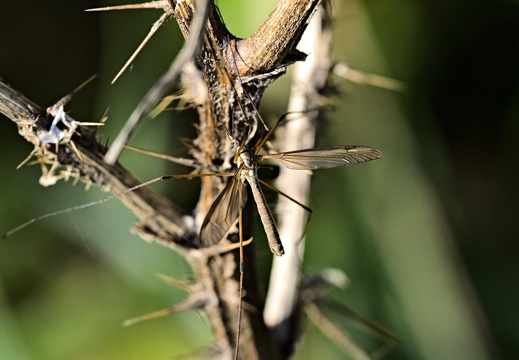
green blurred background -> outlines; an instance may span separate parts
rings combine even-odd
[[[407,82],[406,92],[397,93],[334,79],[343,93],[334,99],[337,106],[318,143],[323,144],[365,144],[382,150],[384,159],[357,167],[316,172],[311,205],[315,212],[308,233],[305,262],[307,272],[330,266],[343,269],[350,278],[349,288],[331,294],[366,317],[383,325],[401,339],[387,359],[480,359],[515,358],[519,352],[518,170],[517,165],[519,70],[519,6],[518,1],[338,0],[334,58],[360,70],[381,74]],[[193,277],[190,268],[177,254],[130,234],[133,216],[115,200],[97,207],[39,222],[0,243],[0,359],[166,359],[211,344],[207,322],[197,313],[174,315],[122,329],[122,320],[180,302],[186,294],[153,278],[157,272],[185,280]],[[160,15],[159,10],[85,13],[86,8],[117,4],[113,1],[46,1],[23,0],[0,2],[0,77],[43,107],[51,105],[96,72],[99,78],[76,96],[66,110],[79,121],[97,121],[108,108],[109,122],[98,132],[105,141],[113,138],[138,102],[170,62],[182,44],[175,22],[171,20],[150,42],[131,67],[115,85],[108,84]],[[33,217],[103,197],[100,191],[62,182],[48,189],[38,186],[39,166],[15,168],[33,148],[18,136],[14,123],[1,118],[0,229],[2,233]],[[172,112],[143,124],[131,144],[171,154],[182,147],[179,137],[191,137],[193,114]],[[249,36],[275,6],[276,1],[218,1],[219,7],[232,32],[241,37]],[[349,358],[310,324],[299,347],[298,359],[344,359]],[[144,181],[164,174],[188,171],[157,160],[126,152],[121,161]],[[273,85],[264,98],[261,111],[270,122],[286,110],[287,76]],[[196,200],[196,181],[177,181],[155,187],[190,210]],[[376,350],[381,344],[351,321],[335,314],[332,318],[353,333],[366,348]],[[258,251],[267,278],[270,255],[259,238]]]

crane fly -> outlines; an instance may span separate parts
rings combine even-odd
[[[75,211],[99,204],[156,182],[173,179],[213,176],[232,176],[232,178],[221,192],[212,205],[202,224],[200,232],[200,241],[203,247],[210,247],[220,242],[238,218],[248,199],[248,194],[245,183],[249,184],[254,199],[266,234],[271,251],[278,256],[282,256],[284,252],[278,231],[272,214],[264,196],[260,183],[266,184],[257,175],[258,162],[273,161],[293,170],[312,170],[357,164],[381,158],[383,154],[374,148],[350,145],[322,147],[266,154],[257,154],[272,133],[288,114],[284,114],[256,145],[254,151],[240,142],[229,134],[232,149],[235,153],[234,161],[239,169],[233,174],[200,174],[168,175],[157,178],[96,201],[61,210],[32,219],[2,235],[2,239],[7,237],[33,223],[45,218]],[[277,192],[307,209],[304,205],[285,194]],[[187,165],[179,159],[170,156],[169,160]],[[134,148],[134,149],[157,157],[155,153]]]
[[[229,134],[231,142],[231,149],[236,152],[235,159],[238,169],[233,177],[219,195],[213,204],[203,222],[200,234],[200,240],[203,246],[211,246],[219,242],[225,235],[236,221],[245,205],[248,197],[245,183],[248,183],[257,206],[261,221],[265,230],[271,252],[278,256],[282,256],[284,251],[274,219],[261,188],[257,172],[258,162],[272,160],[294,170],[311,170],[357,164],[381,158],[383,154],[374,148],[350,145],[322,147],[260,155],[256,153],[261,149],[267,138],[277,126],[277,123],[267,134],[264,140],[260,141],[254,152]]]
[[[357,164],[381,158],[383,154],[372,147],[350,145],[322,147],[275,153],[258,154],[270,136],[288,114],[284,114],[255,146],[253,150],[238,141],[229,134],[231,148],[235,153],[234,161],[237,166],[235,174],[201,174],[167,175],[154,179],[112,195],[100,200],[58,211],[32,219],[4,234],[0,238],[3,239],[33,223],[48,217],[71,212],[99,204],[159,181],[174,179],[213,176],[233,176],[224,188],[210,208],[202,224],[199,237],[202,246],[209,247],[219,243],[235,222],[240,219],[239,229],[240,269],[240,288],[239,299],[243,297],[243,245],[248,244],[252,239],[242,242],[242,234],[241,213],[246,203],[248,195],[245,183],[248,183],[257,206],[260,217],[266,233],[270,249],[275,255],[282,256],[285,252],[272,214],[268,206],[260,184],[264,182],[257,177],[258,163],[265,161],[274,161],[290,169],[311,171],[312,170]],[[237,359],[242,309],[242,304],[240,300],[238,314],[238,332],[235,353]],[[193,165],[183,159],[168,157],[168,160],[181,163],[185,165]],[[140,321],[165,312],[157,312],[134,320]],[[285,196],[308,210],[309,209],[289,196],[278,191],[281,195]],[[227,246],[226,251],[232,250],[234,246]],[[143,151],[155,156],[152,152]]]

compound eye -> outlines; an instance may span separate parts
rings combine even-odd
[[[231,150],[237,150],[240,146],[240,144],[238,140],[235,139],[231,141]]]

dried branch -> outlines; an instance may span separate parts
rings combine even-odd
[[[282,0],[268,18],[256,32],[250,37],[244,40],[238,41],[237,46],[241,61],[237,61],[238,70],[241,76],[245,76],[251,73],[266,73],[271,71],[282,64],[288,64],[298,60],[302,60],[306,56],[295,49],[296,44],[292,39],[300,39],[312,14],[317,8],[319,1],[304,1]]]
[[[299,294],[299,279],[304,251],[304,232],[309,214],[302,207],[280,196],[277,207],[279,230],[288,254],[282,258],[275,258],[271,269],[270,284],[264,315],[266,323],[273,328],[276,335],[282,341],[289,352],[295,341],[293,337],[297,335],[297,315],[295,310]],[[314,16],[299,45],[300,49],[309,54],[305,62],[296,64],[294,73],[289,106],[289,111],[299,112],[311,109],[318,109],[323,106],[323,95],[327,88],[330,64],[331,36],[331,15],[321,7]],[[282,151],[314,147],[319,110],[308,113],[304,113],[295,120],[288,122],[278,135],[277,147]],[[275,185],[281,191],[289,193],[302,203],[308,203],[309,197],[311,175],[303,172],[281,168]]]
[[[79,126],[69,141],[57,144],[45,143],[40,142],[40,136],[48,130],[53,120],[52,107],[45,109],[26,98],[22,94],[0,80],[0,112],[17,124],[19,134],[35,146],[34,154],[56,169],[60,166],[71,169],[82,181],[96,185],[105,191],[120,193],[125,190],[139,185],[140,181],[133,177],[128,171],[118,164],[108,167],[102,158],[107,149],[95,139],[95,129],[83,126]],[[179,208],[146,188],[142,188],[120,196],[121,201],[136,215],[139,220],[137,227],[147,239],[153,238],[165,245],[175,247],[175,244],[184,243],[185,239],[193,236],[188,227]],[[67,115],[68,122],[75,121]]]
[[[173,83],[180,74],[182,70],[189,62],[193,62],[204,34],[204,26],[211,7],[209,0],[199,0],[198,6],[199,10],[193,23],[193,32],[195,35],[185,45],[178,57],[173,61],[168,70],[157,82],[150,90],[136,108],[115,140],[112,146],[105,156],[105,161],[109,164],[114,164],[117,160],[123,149],[136,129],[156,102]],[[168,7],[169,2],[163,1],[160,3],[164,10],[164,14],[156,23],[149,35],[126,64],[121,71],[125,69],[136,55],[142,46],[156,30],[160,26],[173,15],[173,8]],[[118,79],[119,73],[114,80]],[[183,6],[176,6],[178,8]]]
[[[35,147],[34,154],[50,176],[59,177],[59,170],[65,170],[84,181],[116,194],[140,220],[134,229],[145,240],[155,240],[182,253],[193,267],[197,283],[189,287],[190,299],[197,299],[187,306],[171,309],[202,307],[207,314],[214,336],[214,346],[210,353],[226,360],[233,356],[237,339],[239,259],[236,251],[229,251],[229,244],[238,238],[236,231],[231,231],[218,247],[201,249],[198,234],[202,221],[214,200],[225,184],[225,179],[214,177],[202,177],[202,191],[194,216],[186,215],[173,204],[146,188],[128,192],[129,189],[139,185],[139,181],[117,162],[110,164],[104,160],[107,149],[96,140],[94,128],[84,126],[62,112],[59,121],[70,125],[66,137],[51,141],[41,135],[50,133],[58,115],[54,106],[43,109],[6,84],[0,82],[0,111],[17,124],[20,134]],[[262,27],[249,39],[239,40],[229,33],[212,2],[195,17],[195,2],[191,0],[169,2],[171,10],[190,46],[198,45],[193,52],[184,51],[180,56],[183,61],[175,62],[169,70],[136,109],[134,117],[141,120],[172,83],[181,69],[183,75],[184,95],[197,109],[200,119],[198,137],[192,142],[191,155],[201,172],[228,172],[234,166],[226,132],[216,125],[223,122],[236,138],[252,140],[258,127],[257,108],[265,87],[285,72],[287,66],[295,61],[303,59],[305,55],[294,49],[320,0],[291,1],[283,0]],[[246,269],[244,281],[246,306],[242,317],[239,358],[253,359],[258,358],[278,359],[283,357],[280,343],[275,339],[263,320],[263,299],[255,279],[252,246],[244,248]],[[207,19],[205,32],[194,30],[193,19]],[[245,215],[244,232],[247,237],[250,232],[250,222]]]

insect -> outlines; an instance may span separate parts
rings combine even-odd
[[[271,252],[278,256],[282,256],[284,251],[275,222],[260,185],[260,180],[257,173],[258,162],[272,160],[294,170],[311,170],[357,164],[381,158],[383,153],[373,148],[353,145],[323,147],[259,155],[258,153],[274,130],[278,127],[282,117],[266,135],[258,143],[253,151],[233,137],[228,132],[231,143],[231,148],[235,153],[235,162],[238,168],[235,174],[217,198],[210,209],[202,225],[200,236],[200,240],[203,246],[211,246],[219,242],[237,220],[247,201],[247,191],[244,185],[248,183],[257,206],[263,226],[265,230]]]

